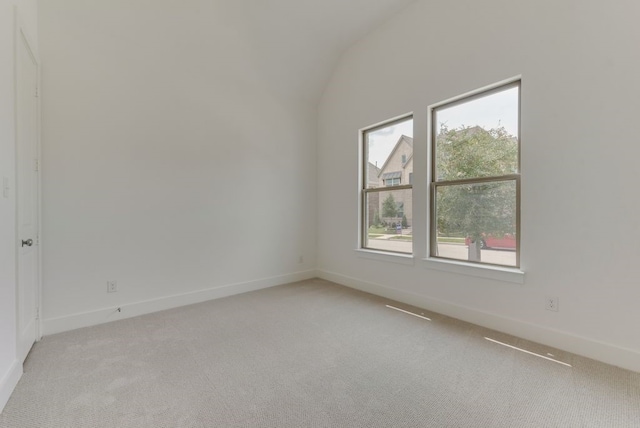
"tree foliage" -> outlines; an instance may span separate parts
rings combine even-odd
[[[453,236],[468,236],[478,242],[484,235],[502,236],[507,233],[515,234],[516,208],[516,189],[514,180],[505,180],[477,183],[462,183],[449,186],[438,186],[436,195],[437,225],[438,233]],[[436,174],[438,181],[447,181],[502,176],[516,173],[518,166],[518,143],[516,138],[508,133],[503,127],[486,130],[479,127],[463,127],[456,129],[449,129],[443,125],[436,140]]]
[[[398,212],[398,208],[392,193],[390,193],[388,197],[383,201],[382,209],[382,213],[383,217],[390,217],[392,218],[397,216]]]
[[[508,133],[503,127],[486,130],[477,126],[473,127],[464,127],[449,130],[446,126],[442,126],[436,141],[436,171],[438,180],[456,180],[468,178],[491,177],[501,176],[516,173],[518,164],[518,148],[517,139]]]
[[[379,214],[377,210],[375,210],[374,215],[373,221],[373,225],[376,227],[379,227],[381,224],[381,220]]]

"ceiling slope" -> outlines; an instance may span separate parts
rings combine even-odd
[[[234,12],[247,26],[248,37],[255,48],[256,58],[266,78],[279,89],[291,96],[298,97],[317,103],[322,92],[341,54],[359,39],[412,2],[412,0],[249,0],[233,3]]]

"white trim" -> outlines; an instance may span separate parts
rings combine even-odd
[[[5,406],[18,383],[23,373],[23,368],[21,363],[17,360],[18,359],[14,360],[9,369],[0,379],[0,413],[2,412]]]
[[[525,272],[516,268],[511,268],[492,265],[484,265],[452,260],[437,258],[422,259],[424,268],[471,276],[520,284],[524,284],[525,278]]]
[[[509,334],[548,346],[580,355],[636,372],[640,372],[640,352],[558,330],[467,307],[408,291],[401,290],[384,285],[370,282],[329,271],[318,270],[319,277],[345,286],[422,308],[491,329]]]
[[[355,249],[354,251],[356,252],[358,257],[377,261],[397,263],[407,265],[414,266],[414,258],[412,254],[393,253],[391,252],[379,251],[368,249]]]
[[[44,334],[49,335],[75,329],[133,317],[164,310],[188,305],[271,287],[317,277],[317,270],[309,270],[239,283],[229,284],[207,289],[131,303],[96,310],[43,320]]]
[[[432,110],[441,106],[447,104],[482,93],[488,91],[517,82],[522,80],[522,75],[517,75],[489,85],[469,91],[460,95],[455,96],[439,102],[432,104],[428,106],[428,112],[430,116]]]
[[[364,196],[362,191],[364,184],[364,158],[365,154],[363,149],[364,145],[364,141],[363,137],[364,133],[364,129],[358,129],[358,160],[357,171],[358,171],[356,195],[355,199],[357,207],[356,247],[361,249],[364,243],[363,230],[364,229],[363,222],[363,215]]]
[[[37,105],[37,132],[36,153],[38,165],[38,169],[36,179],[37,193],[36,197],[37,201],[36,213],[37,217],[37,255],[38,259],[37,266],[37,307],[36,334],[36,341],[41,341],[43,334],[42,312],[43,300],[42,265],[42,223],[43,216],[42,207],[42,170],[43,166],[42,159],[42,79],[41,63],[37,52],[33,52],[37,63],[37,97],[36,101]]]
[[[359,129],[359,133],[361,134],[366,131],[379,127],[382,127],[387,124],[409,118],[413,119],[414,112],[412,111],[394,117],[383,120],[374,124],[363,127]]]
[[[14,75],[14,126],[16,131],[14,144],[15,148],[15,173],[14,177],[15,201],[15,216],[16,220],[15,231],[16,258],[15,271],[19,274],[20,247],[17,245],[20,241],[19,212],[18,190],[19,186],[18,174],[20,174],[18,140],[18,84],[18,47],[22,38],[35,64],[36,79],[36,141],[35,154],[37,162],[36,189],[34,213],[36,217],[35,228],[36,249],[34,249],[36,259],[35,266],[35,302],[36,306],[35,333],[35,340],[39,341],[42,336],[42,274],[41,228],[42,220],[42,189],[41,172],[42,168],[41,153],[41,64],[36,45],[29,33],[27,27],[21,17],[17,6],[14,6],[14,41],[13,45]],[[20,311],[18,298],[16,297],[16,347],[20,353],[20,336],[18,318]],[[19,291],[19,277],[16,286],[16,296]]]

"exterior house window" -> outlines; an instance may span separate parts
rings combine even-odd
[[[400,185],[400,178],[395,178],[393,179],[389,179],[385,180],[385,186],[395,186]]]
[[[412,159],[413,149],[413,118],[409,116],[393,120],[362,130],[361,137],[361,168],[362,174],[360,193],[361,193],[360,248],[373,250],[411,254],[413,250],[412,239],[412,184],[408,183],[413,165]]]
[[[485,264],[519,267],[520,209],[520,80],[431,108],[432,121],[431,148],[431,172],[430,253],[431,257],[462,260]]]
[[[401,184],[401,172],[395,172],[391,173],[387,173],[383,175],[383,180],[384,186],[396,186]]]

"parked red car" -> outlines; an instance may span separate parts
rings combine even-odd
[[[516,240],[515,236],[509,234],[505,234],[504,236],[499,238],[491,236],[483,236],[481,243],[481,249],[497,249],[516,250]],[[467,237],[465,240],[465,245],[471,245],[471,238]]]

